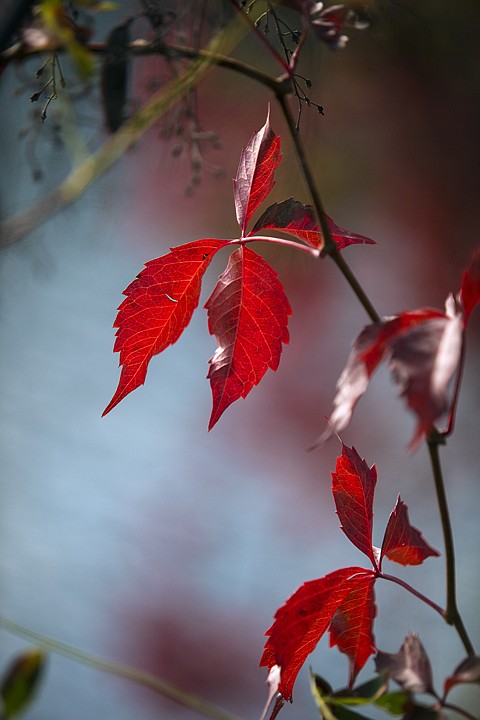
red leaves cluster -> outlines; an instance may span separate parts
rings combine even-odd
[[[293,686],[299,671],[308,656],[314,649],[325,632],[329,630],[331,647],[335,645],[349,658],[351,686],[370,655],[376,651],[373,627],[376,610],[374,598],[374,585],[377,578],[382,577],[382,562],[384,557],[404,565],[418,565],[428,557],[440,555],[423,538],[420,532],[410,524],[406,505],[399,499],[389,518],[381,550],[372,546],[373,500],[377,476],[375,466],[369,467],[354,448],[343,446],[341,456],[337,458],[336,468],[332,476],[332,492],[342,529],[350,541],[369,558],[373,568],[349,567],[335,571],[322,578],[308,582],[301,586],[276,613],[273,625],[266,633],[268,637],[260,665],[269,667],[280,666],[279,691],[285,700],[291,699]]]
[[[461,364],[465,328],[473,309],[480,301],[480,251],[477,250],[463,276],[460,290],[456,299],[451,295],[447,298],[445,313],[430,307],[403,313],[366,326],[355,341],[346,366],[338,381],[334,407],[324,439],[332,433],[342,431],[348,424],[356,404],[367,388],[371,377],[381,362],[385,361],[408,406],[417,417],[417,425],[411,444],[412,448],[416,447],[421,439],[435,429],[435,424],[449,411],[450,416],[445,433],[449,432],[453,423],[454,405],[449,396],[449,386]]]
[[[248,225],[254,213],[273,188],[275,171],[281,161],[279,137],[273,133],[268,116],[265,125],[253,135],[242,152],[236,176],[233,182],[235,209],[242,236],[234,240],[203,239],[174,248],[168,254],[147,263],[145,268],[124,292],[126,298],[120,306],[114,325],[117,329],[114,351],[120,353],[121,375],[117,390],[103,414],[107,413],[129,393],[144,383],[151,358],[176,342],[189,322],[198,303],[203,275],[216,252],[227,245],[238,244],[206,304],[210,333],[216,336],[218,346],[211,360],[208,375],[212,390],[213,406],[208,429],[213,427],[227,407],[240,397],[244,398],[263,377],[268,368],[276,370],[279,364],[283,344],[289,342],[288,323],[291,308],[275,272],[258,254],[245,246],[255,236],[255,229],[247,234]],[[318,250],[323,247],[323,237],[317,225],[312,208],[291,199],[268,208],[263,217],[268,219],[254,226],[272,229],[292,235]],[[339,249],[351,244],[373,241],[340,228],[327,218]],[[278,238],[263,238],[278,243]]]

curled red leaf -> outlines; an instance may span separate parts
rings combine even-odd
[[[312,247],[319,249],[323,248],[324,244],[323,234],[318,224],[313,206],[303,204],[292,197],[282,202],[272,204],[262,215],[256,223],[250,234],[252,235],[266,229],[276,230],[296,237]],[[355,244],[376,244],[374,240],[362,235],[351,232],[337,225],[329,216],[325,215],[333,239],[340,251],[346,247]]]
[[[385,555],[390,560],[403,565],[420,565],[427,557],[434,556],[440,556],[440,553],[427,543],[419,530],[410,524],[408,513],[408,508],[398,495],[395,507],[390,516],[387,525],[382,545],[381,554],[382,559]]]
[[[119,307],[114,325],[117,329],[114,352],[120,352],[121,375],[117,389],[111,401],[104,411],[103,416],[115,407],[125,396],[144,383],[149,363],[152,357],[176,342],[190,321],[194,310],[198,306],[202,278],[215,253],[227,243],[223,240],[202,239],[173,249],[167,254],[149,262],[124,292],[126,298]]]
[[[478,248],[473,255],[470,264],[463,274],[461,283],[460,296],[461,302],[463,306],[465,321],[467,323],[473,310],[480,301],[480,248]]]
[[[227,266],[205,306],[208,312],[209,331],[217,338],[218,347],[210,361],[209,377],[213,396],[213,407],[208,430],[213,427],[227,407],[240,397],[245,398],[254,385],[258,384],[268,368],[276,370],[280,360],[282,343],[289,343],[288,320],[291,309],[277,275],[268,263],[256,253],[243,245],[231,255]]]

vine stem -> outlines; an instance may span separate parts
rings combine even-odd
[[[295,241],[282,238],[278,238],[270,236],[254,235],[249,235],[240,239],[230,241],[231,244],[238,243],[243,245],[255,241],[267,242],[291,247],[304,252],[316,258],[320,256],[320,250],[316,248],[301,244]]]
[[[13,634],[33,642],[47,651],[62,655],[73,661],[127,680],[148,688],[182,706],[212,720],[239,720],[239,718],[220,707],[193,694],[184,691],[154,675],[123,664],[107,661],[92,654],[84,652],[74,647],[43,635],[11,621],[0,615],[0,627]]]
[[[327,222],[324,208],[306,156],[305,151],[285,94],[281,93],[274,93],[280,106],[296,150],[296,154],[314,206],[318,220],[324,239],[324,247],[321,254],[329,255],[345,278],[369,317],[374,322],[378,322],[381,318],[360,283],[339,251],[334,241]]]
[[[445,616],[445,621],[455,627],[468,655],[473,656],[475,652],[457,607],[456,594],[455,559],[453,536],[439,453],[439,445],[445,442],[443,438],[435,433],[431,433],[427,439],[427,444],[431,462],[443,534],[444,539],[446,563],[446,590],[447,594]]]
[[[446,618],[446,614],[445,610],[438,605],[427,597],[404,581],[399,578],[395,576],[384,573],[380,571],[378,574],[378,577],[390,581],[399,585],[419,599],[425,603],[442,616],[443,620]]]

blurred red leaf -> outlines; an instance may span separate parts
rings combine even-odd
[[[367,388],[371,377],[382,360],[386,360],[394,380],[399,386],[407,404],[417,416],[418,423],[411,447],[415,446],[424,435],[433,429],[434,424],[449,408],[448,387],[460,361],[463,329],[463,314],[456,310],[454,301],[451,295],[447,300],[445,313],[429,308],[413,311],[366,326],[356,340],[346,366],[338,381],[333,413],[330,418],[330,424],[321,439],[325,439],[333,432],[339,432],[347,426],[356,404]]]
[[[123,293],[127,297],[120,306],[114,325],[117,329],[114,351],[120,353],[121,376],[117,389],[111,401],[104,411],[104,416],[128,394],[144,383],[149,363],[152,357],[176,342],[189,322],[199,301],[202,277],[216,252],[227,244],[227,240],[203,239],[171,249],[168,254],[150,261]]]
[[[298,238],[310,246],[320,249],[324,246],[324,237],[318,225],[313,206],[304,204],[292,198],[290,198],[282,202],[273,204],[264,212],[255,225],[250,235],[255,234],[262,230],[271,229],[286,233]],[[365,236],[354,233],[337,226],[329,216],[325,215],[330,231],[338,249],[341,250],[348,246],[356,244],[377,244],[372,240]]]
[[[417,635],[409,632],[399,652],[394,654],[379,651],[375,659],[377,672],[387,672],[403,689],[416,693],[434,693],[433,688],[432,671],[430,662],[426,652]]]
[[[398,495],[396,505],[389,518],[385,533],[381,551],[381,559],[385,556],[390,560],[403,565],[420,565],[427,557],[434,556],[440,556],[440,553],[428,544],[424,539],[420,531],[409,523],[408,508]]]
[[[340,651],[348,656],[350,663],[349,686],[352,687],[359,672],[372,654],[376,652],[375,639],[373,633],[373,624],[376,613],[374,594],[375,575],[365,570],[366,576],[363,582],[355,586],[346,597],[334,614],[330,627],[330,647],[337,645]]]
[[[352,543],[371,560],[372,564],[376,567],[376,562],[372,546],[373,501],[377,475],[375,466],[369,468],[366,462],[358,454],[355,448],[342,445],[342,455],[337,458],[336,470],[332,475],[332,491],[338,515],[342,529]]]
[[[455,669],[453,675],[447,678],[444,683],[444,690],[446,696],[454,685],[466,683],[480,683],[480,656],[476,655],[465,658]]]
[[[297,675],[307,657],[315,648],[322,636],[330,626],[335,613],[356,589],[371,587],[375,577],[373,572],[359,567],[350,567],[334,571],[320,579],[307,582],[298,589],[275,614],[274,622],[266,634],[268,637],[259,666],[267,666],[269,670],[276,665],[280,666],[281,676],[279,690],[285,700],[290,700]],[[355,617],[355,612],[348,602],[345,606],[344,618],[351,614],[352,622],[348,622],[348,631],[343,638],[339,628],[333,630],[335,643],[354,660],[357,672],[370,654],[370,649],[367,654],[366,646],[370,647],[365,631],[366,621],[366,614]],[[368,592],[359,590],[359,598],[362,594],[367,598]],[[369,600],[365,599],[363,607],[367,608]]]
[[[271,129],[268,111],[266,123],[257,133],[253,134],[249,142],[243,149],[235,178],[233,182],[235,207],[237,220],[242,232],[242,237],[245,236],[247,226],[253,214],[257,208],[266,198],[275,184],[274,173],[281,160],[280,149],[280,139]]]
[[[288,320],[291,309],[276,273],[267,262],[252,250],[243,246],[231,254],[227,267],[205,306],[208,312],[209,332],[217,338],[218,347],[210,361],[209,377],[212,389],[213,407],[208,430],[213,427],[227,407],[240,397],[245,398],[254,385],[258,384],[269,367],[274,371],[278,367],[283,343],[289,343]]]
[[[480,248],[478,248],[473,255],[470,264],[463,274],[461,283],[460,296],[464,311],[465,323],[467,323],[472,312],[475,307],[480,301]]]

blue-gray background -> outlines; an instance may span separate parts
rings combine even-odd
[[[175,159],[156,129],[76,203],[0,254],[0,434],[2,465],[0,517],[0,612],[10,619],[101,656],[153,671],[246,717],[257,717],[263,704],[265,671],[257,669],[265,632],[277,607],[304,581],[364,560],[339,531],[328,486],[340,446],[333,440],[317,454],[305,450],[322,428],[351,342],[367,319],[333,265],[311,262],[288,251],[266,253],[286,288],[293,310],[290,347],[285,348],[279,369],[229,410],[209,435],[206,430],[211,404],[206,365],[215,348],[200,307],[179,343],[152,362],[145,387],[128,396],[106,419],[100,417],[119,380],[111,327],[122,291],[147,260],[166,252],[170,246],[207,236],[235,236],[231,183],[242,146],[263,123],[269,96],[246,81],[216,72],[200,87],[200,108],[206,126],[219,131],[224,149],[206,155],[224,170],[220,179],[207,174],[191,199],[184,194],[190,175],[186,158]],[[345,255],[383,314],[428,304],[440,307],[449,291],[458,288],[460,274],[478,240],[478,154],[473,139],[479,104],[474,82],[473,3],[464,3],[463,12],[435,20],[426,3],[428,24],[403,16],[354,38],[343,54],[321,56],[314,91],[326,107],[326,118],[305,116],[305,137],[328,209],[339,224],[375,238],[380,246],[351,248]],[[360,405],[344,439],[379,469],[374,541],[380,545],[385,523],[399,491],[411,510],[411,520],[435,547],[443,549],[426,449],[409,456],[405,449],[414,425],[382,370]],[[460,605],[474,641],[479,639],[478,610],[478,317],[469,328],[467,364],[455,435],[442,455],[457,545]],[[146,691],[52,654],[44,686],[26,716],[31,720],[186,717],[191,715]],[[49,124],[68,110],[64,96],[53,106],[34,149],[45,179],[33,183],[28,141],[17,134],[31,122],[29,91],[10,67],[1,80],[1,208],[3,219],[12,217],[57,184],[69,169],[69,154],[48,141]],[[380,586],[375,632],[381,649],[396,652],[408,630],[418,631],[435,664],[438,685],[464,654],[454,632],[412,598],[394,588]],[[273,128],[282,136],[284,159],[273,198],[279,200],[291,194],[308,201],[280,118],[273,107]],[[442,605],[444,601],[443,559],[429,559],[424,567],[398,573]],[[75,130],[94,148],[105,138],[97,94],[76,106]],[[338,687],[346,681],[346,661],[323,640],[312,659],[313,668]],[[315,715],[304,669],[296,687],[294,705],[283,711],[291,719]],[[0,648],[3,667],[26,643],[1,631]],[[223,254],[206,275],[202,300],[206,299],[227,258]],[[137,71],[132,107],[148,77],[161,72],[150,64]],[[35,63],[22,69],[31,77]]]

